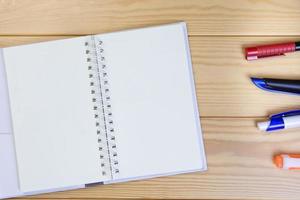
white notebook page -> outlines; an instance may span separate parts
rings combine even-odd
[[[19,187],[18,176],[16,166],[16,162],[13,141],[13,137],[12,133],[0,133],[0,164],[1,162],[0,169],[0,199],[4,198],[19,197],[17,196],[32,195],[37,194],[54,192],[68,190],[83,188],[85,187],[85,185],[73,186],[72,187],[60,188],[53,189],[40,191],[36,191],[28,193],[21,192]]]
[[[11,122],[10,124],[11,117],[9,111],[9,107],[7,89],[6,78],[3,58],[2,55],[2,49],[0,49],[0,164],[0,199],[3,198],[13,197],[19,195],[20,193],[18,185],[18,179],[16,165],[15,153],[14,149],[12,132],[11,127]]]
[[[99,181],[103,178],[101,174],[96,130],[91,101],[87,67],[85,53],[85,37],[70,39],[44,43],[7,48],[4,49],[4,57],[7,75],[10,100],[13,123],[13,129],[16,146],[17,163],[21,190],[25,192],[85,184]]]
[[[100,35],[96,36],[102,40],[105,53],[110,84],[111,100],[117,146],[120,174],[119,179],[135,179],[136,177],[153,176],[206,169],[206,164],[198,113],[196,103],[189,53],[187,42],[186,28],[184,22],[171,25]]]
[[[0,133],[11,133],[11,126],[9,110],[9,103],[7,93],[7,85],[3,58],[2,49],[0,49]]]
[[[0,169],[0,198],[3,198],[16,196],[20,194],[19,188],[18,185],[18,179],[16,165],[15,154],[13,146],[12,134],[4,133],[6,134],[0,133],[0,164],[1,162]]]
[[[16,163],[15,151],[12,131],[11,124],[11,116],[9,110],[10,104],[9,106],[8,95],[6,80],[5,69],[2,56],[2,51],[0,48],[0,83],[1,81],[0,88],[0,116],[1,114],[0,123],[0,164],[1,162],[0,169],[0,199],[21,196],[52,192],[67,190],[76,189],[85,187],[85,185],[74,186],[65,188],[59,188],[43,191],[35,191],[31,193],[24,193],[20,191]]]

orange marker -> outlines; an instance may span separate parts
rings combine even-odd
[[[284,169],[291,170],[300,169],[300,154],[278,154],[280,155],[275,155],[273,159],[274,164],[279,168]]]

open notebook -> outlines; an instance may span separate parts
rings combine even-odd
[[[1,99],[0,104],[8,115],[0,114],[0,129],[5,133],[14,132],[10,147],[2,147],[0,157],[7,149],[7,155],[16,156],[15,168],[18,187],[21,194],[49,190],[57,188],[66,189],[75,185],[82,188],[82,185],[101,182],[105,184],[189,172],[207,170],[193,79],[186,27],[185,22],[168,25],[104,34],[6,48],[2,49],[3,60],[8,87],[9,101]],[[7,129],[1,123],[13,128]],[[1,171],[6,170],[4,166],[0,166]]]

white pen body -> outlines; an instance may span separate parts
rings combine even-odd
[[[297,115],[295,116],[282,117],[283,121],[283,128],[278,128],[278,130],[281,129],[299,128],[300,128],[300,115]],[[263,122],[258,122],[257,125],[258,128],[263,131],[268,131],[269,128],[271,124],[271,120]],[[280,126],[280,124],[276,124],[279,126]],[[276,128],[275,130],[277,130]]]

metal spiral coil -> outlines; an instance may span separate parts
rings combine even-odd
[[[103,41],[99,39],[94,36],[89,36],[87,41],[85,43],[86,49],[85,51],[87,64],[88,74],[90,81],[91,92],[93,106],[92,108],[94,112],[95,124],[97,130],[96,135],[97,133],[98,138],[100,157],[101,162],[100,165],[103,176],[108,176],[110,175],[112,179],[117,176],[120,172],[118,167],[119,163],[118,159],[117,148],[114,125],[113,115],[111,101],[109,82],[108,78],[109,76],[107,66],[105,60],[104,48]]]

